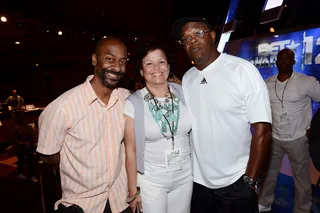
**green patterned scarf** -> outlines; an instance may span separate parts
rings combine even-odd
[[[149,93],[144,96],[144,100],[147,101],[149,109],[152,115],[159,127],[162,135],[167,138],[171,138],[172,136],[176,134],[178,127],[180,116],[180,98],[175,95],[176,94],[170,93],[172,96],[172,98],[170,94],[169,97],[166,97],[164,102],[159,102],[158,99],[154,98],[152,94],[150,93]]]

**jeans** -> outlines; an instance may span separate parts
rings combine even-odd
[[[27,158],[28,166],[28,175],[29,177],[33,177],[35,174],[35,165],[33,157],[34,149],[32,148],[23,148],[25,149],[21,149],[16,153],[18,160],[17,166],[18,172],[18,174],[22,174],[23,172],[23,166],[25,158]]]

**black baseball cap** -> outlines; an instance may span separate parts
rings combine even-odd
[[[209,26],[210,29],[212,29],[212,27],[204,17],[184,17],[186,18],[181,18],[175,21],[172,26],[172,36],[176,39],[180,39],[181,37],[181,31],[182,29],[187,23],[192,22],[199,22],[204,23]]]

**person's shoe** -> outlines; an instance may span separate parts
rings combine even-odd
[[[22,174],[18,174],[20,175],[17,175],[17,178],[21,180],[25,180],[26,178],[27,177]]]
[[[271,206],[269,206],[267,207],[259,204],[259,212],[270,212],[271,210]]]
[[[35,177],[36,176],[34,176],[30,178],[31,181],[35,183],[39,182],[38,181]]]

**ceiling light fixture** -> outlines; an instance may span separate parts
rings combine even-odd
[[[7,18],[4,16],[2,16],[1,19],[2,22],[7,22]]]

